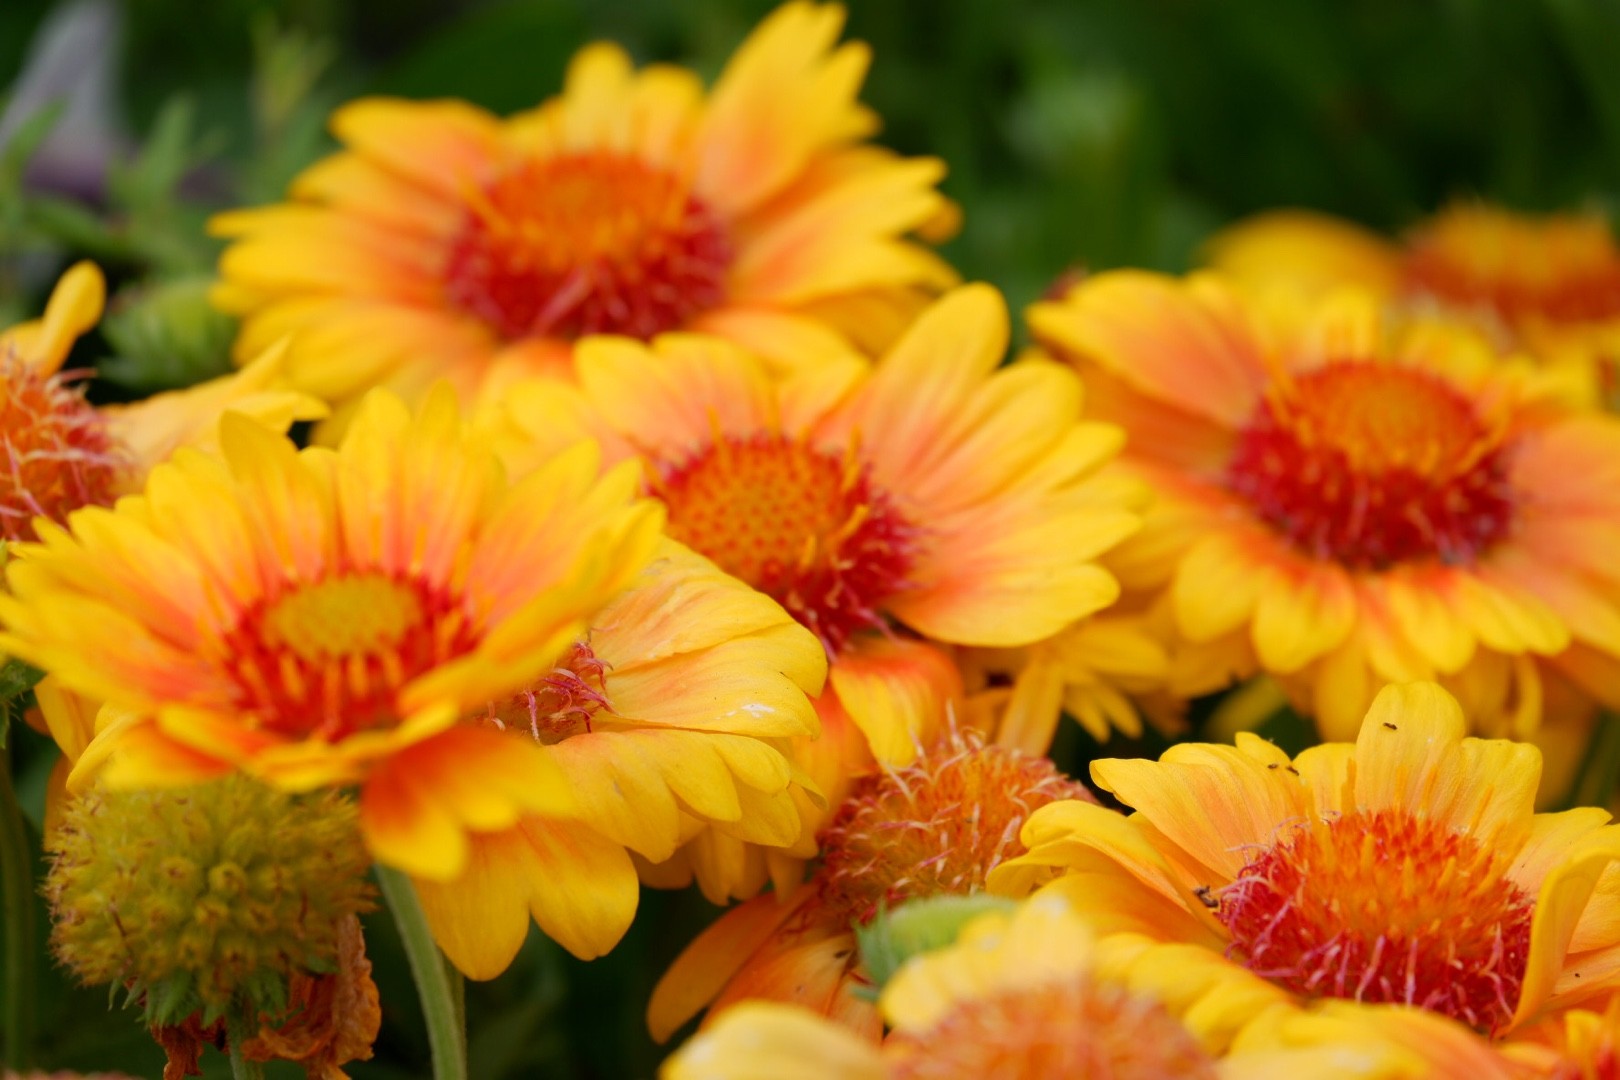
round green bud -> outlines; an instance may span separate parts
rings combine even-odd
[[[53,911],[52,947],[59,960],[87,984],[121,984],[144,1003],[148,1024],[176,1024],[200,1010],[208,1024],[230,1009],[247,1006],[274,1014],[282,1008],[289,975],[331,970],[336,960],[338,927],[346,917],[371,909],[373,890],[366,877],[369,859],[357,831],[357,813],[352,801],[332,791],[297,795],[272,790],[244,777],[234,776],[199,786],[159,791],[93,792],[72,801],[47,843],[52,864],[44,886]]]
[[[911,957],[951,945],[967,923],[990,911],[1008,910],[1016,906],[1012,900],[983,893],[966,895],[942,895],[910,900],[892,909],[883,908],[868,925],[855,927],[860,956],[876,994]]]

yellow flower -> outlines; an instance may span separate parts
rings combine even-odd
[[[700,1009],[711,1005],[711,1015],[737,1001],[765,999],[797,1003],[834,1018],[849,1029],[877,1037],[882,1022],[861,992],[871,982],[857,946],[855,928],[870,925],[883,911],[917,898],[978,894],[995,866],[1023,852],[1016,835],[1033,809],[1058,800],[1092,798],[1083,785],[1067,779],[1046,759],[986,743],[978,732],[951,730],[905,767],[888,767],[858,781],[819,834],[820,854],[811,881],[787,894],[764,894],[730,910],[693,941],[660,980],[648,1005],[649,1029],[662,1042]]]
[[[891,1031],[880,1047],[806,1010],[778,1004],[748,1003],[728,1011],[664,1065],[663,1080],[763,1080],[782,1077],[839,1077],[854,1080],[1044,1080],[1055,1077],[1107,1076],[1119,1080],[1249,1080],[1286,1078],[1416,1077],[1405,1054],[1371,1041],[1354,1025],[1319,1030],[1317,1038],[1291,1048],[1233,1049],[1247,1027],[1272,1023],[1290,1011],[1284,995],[1223,960],[1183,946],[1153,944],[1126,934],[1098,940],[1063,904],[1035,900],[1010,915],[990,914],[970,923],[954,946],[916,957],[900,970],[883,992],[880,1005]]]
[[[1208,245],[1213,267],[1257,283],[1315,292],[1349,284],[1368,288],[1414,314],[1437,311],[1480,327],[1506,348],[1523,350],[1570,375],[1585,397],[1606,396],[1612,401],[1620,385],[1615,357],[1620,356],[1620,253],[1607,218],[1595,213],[1523,214],[1482,203],[1457,203],[1421,222],[1399,241],[1388,240],[1346,221],[1306,211],[1271,211],[1241,222],[1218,234]]]
[[[69,784],[100,771],[112,785],[170,785],[239,769],[287,790],[358,783],[362,832],[374,857],[420,878],[425,904],[448,953],[473,975],[495,975],[521,943],[529,912],[566,947],[590,956],[612,947],[635,909],[636,881],[627,847],[652,860],[668,858],[697,822],[768,844],[798,839],[793,771],[776,741],[815,732],[808,692],[818,692],[825,662],[815,642],[776,605],[660,538],[662,508],[635,495],[641,479],[634,463],[601,474],[596,447],[584,443],[511,483],[478,432],[463,425],[449,389],[440,389],[413,415],[385,391],[370,395],[339,448],[303,450],[236,417],[222,423],[223,458],[187,450],[153,472],[143,495],[72,515],[70,532],[51,526],[8,567],[13,596],[0,598],[1,646],[50,672],[65,689],[105,703]],[[74,741],[70,716],[58,724]]]
[[[77,337],[94,326],[102,311],[106,290],[100,270],[82,261],[61,277],[43,316],[0,333],[0,375],[5,383],[0,403],[0,445],[8,464],[0,473],[0,538],[10,541],[34,539],[36,516],[62,523],[70,512],[84,505],[110,505],[118,496],[137,489],[148,470],[183,444],[207,445],[217,438],[218,419],[225,409],[246,415],[275,430],[284,430],[294,421],[320,418],[327,411],[319,401],[281,388],[282,348],[269,349],[238,374],[127,406],[92,406],[62,367]]]
[[[1526,1067],[1522,1075],[1553,1078],[1557,1080],[1608,1080],[1620,1066],[1620,998],[1611,998],[1602,1010],[1572,1009],[1553,1016],[1521,1033],[1501,1049],[1505,1057]]]
[[[217,303],[245,319],[237,350],[243,356],[294,330],[310,347],[293,365],[296,385],[344,408],[380,383],[414,399],[434,378],[449,377],[466,396],[494,392],[513,375],[565,369],[575,340],[602,332],[646,339],[671,330],[702,330],[731,338],[783,363],[819,362],[852,351],[849,337],[905,321],[923,296],[955,280],[947,265],[904,235],[942,222],[950,207],[933,187],[944,171],[936,159],[904,159],[865,143],[877,118],[855,100],[870,58],[861,43],[837,44],[843,9],[798,2],[780,8],[739,48],[707,96],[694,73],[662,64],[637,72],[617,46],[594,44],[573,59],[562,96],[504,121],[461,101],[361,100],[339,109],[331,124],[346,150],[313,166],[294,182],[290,204],[223,215],[213,227],[235,240],[222,258]]]
[[[1564,406],[1547,377],[1522,362],[1503,361],[1475,334],[1457,325],[1398,323],[1368,294],[1349,292],[1312,300],[1253,294],[1207,274],[1179,280],[1137,271],[1091,277],[1059,301],[1034,305],[1029,322],[1044,347],[1083,368],[1090,416],[1124,426],[1129,438],[1119,471],[1148,483],[1157,498],[1141,532],[1110,559],[1132,603],[1146,607],[1173,638],[1171,688],[1191,697],[1260,672],[1274,676],[1331,739],[1350,735],[1380,685],[1424,679],[1443,682],[1487,732],[1528,735],[1543,716],[1543,673],[1552,670],[1599,700],[1620,704],[1620,590],[1611,571],[1611,536],[1620,535],[1620,421]]]
[[[1061,893],[1102,925],[1193,943],[1221,952],[1302,997],[1408,1004],[1453,1017],[1480,1031],[1501,1034],[1541,1014],[1613,990],[1619,982],[1616,896],[1620,894],[1620,827],[1606,826],[1608,812],[1590,807],[1553,815],[1533,813],[1541,755],[1527,744],[1464,737],[1465,721],[1456,701],[1434,684],[1387,687],[1371,707],[1356,744],[1328,743],[1289,758],[1269,743],[1243,732],[1234,747],[1187,743],[1167,751],[1160,760],[1109,760],[1093,763],[1093,779],[1137,812],[1127,818],[1082,802],[1056,804],[1033,814],[1021,837],[1030,852],[992,873],[991,890],[1016,895],[1059,874],[1046,888]]]
[[[1170,663],[1163,643],[1143,616],[1107,610],[1079,621],[1050,638],[1019,649],[963,648],[956,653],[969,685],[969,704],[976,726],[995,731],[997,743],[1043,755],[1051,745],[1060,715],[1071,715],[1094,741],[1105,742],[1116,729],[1129,738],[1141,737],[1143,710],[1158,729],[1179,730],[1179,717],[1173,709],[1151,707],[1147,702],[1163,696]]]
[[[776,379],[762,361],[715,337],[671,334],[645,345],[622,338],[584,341],[577,352],[578,385],[542,379],[513,388],[490,424],[509,461],[594,436],[615,456],[645,462],[651,489],[669,509],[668,533],[774,598],[821,639],[831,661],[828,692],[817,702],[829,750],[800,747],[812,775],[834,801],[839,783],[876,760],[908,763],[960,693],[960,675],[938,642],[1012,648],[1042,640],[1114,601],[1118,586],[1095,558],[1137,526],[1129,491],[1092,475],[1119,447],[1117,427],[1077,421],[1081,384],[1060,365],[1035,360],[1000,367],[1009,334],[1004,301],[986,285],[957,289],[930,307],[880,361],[828,364]],[[735,849],[707,854],[697,872],[711,898],[752,895],[765,878],[757,859]],[[796,877],[779,868],[779,884]]]

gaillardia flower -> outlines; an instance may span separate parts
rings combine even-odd
[[[582,344],[577,356],[578,388],[545,381],[517,387],[506,402],[508,418],[537,446],[547,447],[594,435],[613,455],[636,456],[646,463],[650,487],[668,509],[668,533],[778,601],[821,640],[832,662],[832,683],[882,760],[905,762],[916,753],[915,730],[873,714],[871,698],[889,698],[888,715],[904,708],[905,686],[845,686],[843,661],[910,640],[896,635],[899,626],[928,641],[1009,648],[1039,641],[1113,602],[1119,588],[1094,559],[1134,529],[1137,519],[1119,485],[1096,483],[1092,474],[1117,451],[1122,433],[1113,425],[1078,422],[1081,386],[1062,366],[1036,359],[999,369],[1008,334],[1005,306],[993,289],[977,285],[958,289],[928,309],[880,362],[830,365],[776,380],[761,361],[716,338],[669,334],[647,345],[607,337]]]
[[[1351,284],[1373,290],[1397,306],[1415,313],[1439,311],[1484,329],[1500,346],[1524,352],[1575,377],[1583,391],[1613,398],[1620,385],[1620,254],[1607,218],[1598,213],[1523,214],[1482,203],[1458,203],[1419,223],[1399,241],[1391,241],[1346,221],[1306,211],[1270,211],[1219,232],[1208,246],[1212,267],[1254,282],[1314,292]]]
[[[1158,760],[1105,760],[1092,764],[1093,780],[1136,811],[1128,817],[1082,802],[1054,804],[1033,814],[1021,838],[1030,854],[1003,864],[991,877],[992,890],[1016,895],[1059,874],[1045,889],[1065,896],[1099,925],[1208,946],[1301,997],[1409,1005],[1451,1017],[1482,1033],[1501,1035],[1547,1012],[1611,993],[1620,982],[1616,900],[1620,831],[1601,808],[1534,814],[1541,755],[1529,744],[1464,737],[1465,721],[1455,700],[1433,683],[1384,688],[1370,709],[1356,744],[1324,743],[1293,758],[1248,732],[1235,745],[1182,744]]]
[[[1164,617],[1173,637],[1171,687],[1184,694],[1206,693],[1259,671],[1274,676],[1331,739],[1351,734],[1379,685],[1427,679],[1442,681],[1487,732],[1531,733],[1542,715],[1541,672],[1547,664],[1597,699],[1614,702],[1620,682],[1620,598],[1607,539],[1620,531],[1620,421],[1563,406],[1549,379],[1528,365],[1505,360],[1463,326],[1398,321],[1369,295],[1350,291],[1319,299],[1254,294],[1207,274],[1183,280],[1129,271],[1101,274],[1029,312],[1033,332],[1048,350],[1079,365],[1087,377],[1089,414],[1129,432],[1119,470],[1147,482],[1157,497],[1141,531],[1111,561],[1130,597]]]
[[[323,417],[327,409],[313,398],[281,388],[280,372],[285,350],[270,348],[237,374],[126,406],[94,406],[85,399],[82,387],[61,369],[77,337],[96,325],[105,301],[105,285],[100,270],[84,261],[63,274],[41,317],[0,332],[0,376],[4,383],[0,406],[0,446],[6,458],[0,473],[0,540],[33,540],[35,517],[62,523],[69,512],[85,505],[110,505],[118,496],[137,489],[148,470],[182,444],[211,444],[220,414],[227,409],[253,418],[270,428],[282,431],[294,421]]]
[[[595,446],[583,443],[511,483],[480,435],[462,424],[451,391],[440,388],[414,416],[386,391],[370,396],[339,448],[305,450],[235,417],[222,422],[222,457],[186,450],[151,474],[144,494],[70,516],[70,531],[49,525],[8,567],[13,594],[0,600],[1,647],[49,671],[65,688],[105,703],[70,785],[100,770],[112,786],[173,784],[240,769],[283,789],[358,784],[362,833],[374,857],[422,879],[425,903],[449,954],[473,975],[494,975],[521,943],[529,911],[565,946],[590,956],[610,948],[634,911],[636,882],[627,846],[654,860],[672,855],[687,819],[734,828],[756,843],[797,840],[791,767],[773,741],[815,732],[807,692],[818,692],[825,662],[816,642],[772,602],[674,546],[659,551],[663,508],[636,495],[641,476],[632,462],[602,474]],[[433,885],[460,881],[479,893],[459,904]],[[488,915],[475,934],[456,919]]]
[[[1050,638],[1027,647],[1011,649],[963,648],[955,652],[969,684],[969,709],[976,725],[995,732],[997,743],[1042,755],[1050,748],[1060,716],[1068,714],[1097,742],[1105,742],[1116,729],[1129,738],[1141,737],[1144,699],[1162,697],[1170,663],[1163,643],[1144,617],[1108,609],[1079,621]],[[1158,727],[1176,727],[1180,718],[1149,709],[1149,717]]]
[[[891,766],[858,780],[818,837],[820,857],[810,882],[786,895],[763,894],[729,911],[698,937],[665,973],[648,1004],[648,1023],[655,1040],[663,1041],[707,1004],[712,1017],[731,1004],[752,999],[778,1000],[806,1006],[874,1039],[881,1033],[881,1019],[864,993],[872,983],[857,944],[856,928],[868,926],[886,911],[914,899],[980,894],[992,869],[1025,851],[1018,838],[1020,828],[1035,808],[1060,800],[1093,798],[1084,786],[1061,775],[1049,760],[985,742],[977,731],[951,729],[908,766]]]
[[[880,1046],[803,1008],[774,1003],[743,1003],[724,1013],[664,1065],[663,1080],[751,1080],[790,1075],[839,1077],[851,1080],[1043,1080],[1060,1077],[1107,1077],[1113,1080],[1272,1080],[1276,1078],[1416,1077],[1402,1053],[1369,1041],[1356,1025],[1319,1026],[1317,1038],[1289,1048],[1242,1048],[1245,1031],[1291,1011],[1285,995],[1231,964],[1184,946],[1153,944],[1128,934],[1098,940],[1062,903],[1036,899],[1011,914],[988,914],[968,925],[954,946],[912,958],[886,986],[879,1002],[890,1032]]]
[[[909,315],[920,297],[955,280],[945,263],[904,236],[950,216],[950,205],[933,189],[944,169],[936,159],[904,160],[862,141],[877,127],[874,115],[855,100],[870,58],[865,45],[836,43],[844,15],[839,7],[791,2],[766,20],[732,58],[707,96],[693,73],[661,64],[638,72],[615,45],[595,44],[574,58],[561,97],[503,121],[463,102],[366,99],[344,106],[331,121],[346,150],[315,165],[294,182],[289,204],[227,214],[213,224],[235,241],[222,257],[217,303],[245,319],[237,350],[244,356],[293,331],[309,346],[291,370],[297,386],[342,407],[380,383],[414,399],[434,378],[448,378],[468,397],[513,375],[565,370],[574,341],[604,332],[646,339],[665,331],[698,330],[730,337],[783,364],[818,362],[854,347],[839,326],[864,334],[887,306]]]
[[[831,661],[829,698],[820,703],[824,729],[846,745],[823,785],[876,759],[901,764],[911,760],[960,690],[960,676],[937,642],[1013,648],[1044,639],[1112,602],[1119,590],[1095,558],[1136,527],[1128,490],[1092,475],[1118,448],[1121,432],[1111,425],[1079,422],[1081,383],[1062,366],[1038,359],[999,368],[1009,335],[1004,301],[988,286],[970,285],[952,292],[927,309],[884,357],[872,365],[854,359],[775,379],[763,362],[721,338],[667,334],[647,344],[607,336],[582,343],[576,354],[577,385],[542,380],[514,388],[504,401],[507,456],[594,436],[615,455],[643,460],[651,489],[668,509],[668,533],[775,599],[821,640]],[[711,895],[750,895],[762,879],[757,873],[747,883],[705,884]]]

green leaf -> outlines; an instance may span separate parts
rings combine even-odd
[[[194,980],[191,972],[182,970],[157,981],[149,990],[146,996],[145,1020],[153,1025],[171,1025],[180,1023],[195,1010]]]

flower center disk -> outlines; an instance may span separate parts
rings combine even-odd
[[[882,603],[906,587],[920,532],[873,483],[853,451],[842,458],[781,435],[761,434],[749,438],[723,437],[684,462],[664,470],[656,485],[669,510],[669,535],[707,556],[723,569],[775,598],[835,655],[854,632],[883,626]]]
[[[391,727],[401,718],[396,694],[414,678],[474,649],[477,641],[464,612],[450,597],[424,583],[361,571],[299,585],[249,611],[223,643],[236,682],[238,703],[267,729],[292,738],[318,737],[335,740],[361,730]]]
[[[1411,1005],[1448,1015],[1487,1034],[1502,1029],[1512,1020],[1527,966],[1534,898],[1507,877],[1508,860],[1481,841],[1400,811],[1355,812],[1305,826],[1254,858],[1233,882],[1218,892],[1217,916],[1232,935],[1232,955],[1257,973],[1303,995]]]
[[[127,463],[97,410],[85,400],[82,392],[56,375],[46,375],[15,357],[0,357],[0,374],[5,380],[0,406],[0,434],[6,459],[0,465],[0,536],[9,541],[34,539],[33,518],[43,516],[61,524],[72,511],[88,505],[111,506]]]
[[[444,272],[446,296],[453,305],[484,321],[505,338],[552,337],[571,338],[609,332],[644,339],[685,325],[691,318],[722,303],[734,250],[724,224],[678,177],[628,156],[594,152],[524,162],[469,193],[469,211],[450,245]]]
[[[870,922],[882,906],[891,907],[907,899],[941,895],[964,895],[981,891],[991,870],[1006,860],[1025,853],[1018,834],[1027,817],[1042,805],[1066,799],[1094,800],[1084,786],[1063,776],[1050,761],[1001,747],[983,745],[982,737],[965,733],[923,755],[911,766],[884,771],[860,781],[818,838],[822,864],[818,872],[819,892],[810,909],[816,918],[841,926]]]
[[[1467,400],[1443,381],[1425,372],[1371,362],[1343,361],[1307,373],[1273,389],[1241,434],[1226,477],[1229,488],[1250,503],[1259,517],[1308,555],[1360,569],[1381,569],[1400,562],[1435,559],[1454,564],[1470,564],[1511,530],[1515,508],[1503,438],[1483,422]]]
[[[1047,1080],[1051,1078],[1107,1078],[1111,1080],[1216,1080],[1215,1062],[1158,1001],[1128,993],[1125,989],[1078,978],[1073,981],[1030,987],[963,1002],[926,1032],[895,1032],[885,1041],[885,1056],[895,1063],[890,1073],[896,1080]]]

